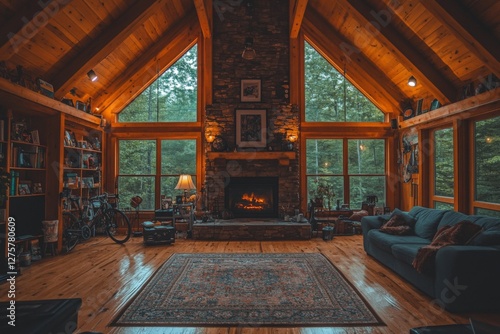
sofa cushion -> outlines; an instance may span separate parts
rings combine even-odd
[[[491,217],[476,215],[471,215],[473,216],[469,216],[469,220],[473,221],[476,225],[477,224],[483,228],[483,230],[500,230],[500,218]]]
[[[403,244],[395,244],[391,247],[392,253],[395,258],[404,262],[410,265],[412,265],[413,261],[415,258],[419,249],[424,245],[421,244],[405,243]]]
[[[473,221],[469,216],[462,213],[451,210],[446,210],[446,211],[440,221],[437,228],[439,229],[446,225],[450,225],[451,226],[463,221]]]
[[[386,233],[396,235],[408,235],[413,234],[413,230],[411,226],[406,222],[404,217],[403,216],[398,214],[394,214],[389,220],[380,227],[380,231]]]
[[[492,229],[490,230],[482,231],[472,238],[468,243],[469,245],[480,246],[500,246],[500,229],[498,230]]]
[[[431,240],[437,231],[438,225],[446,212],[445,210],[425,208],[419,206],[415,206],[410,210],[409,215],[415,217],[417,221],[415,225],[415,234],[420,237]]]
[[[379,230],[370,230],[367,236],[370,242],[377,247],[386,251],[390,253],[392,252],[391,247],[396,244],[407,244],[405,243],[421,244],[422,246],[426,245],[430,243],[430,241],[415,235],[400,236],[398,235],[392,235],[384,233]]]

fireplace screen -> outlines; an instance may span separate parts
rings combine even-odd
[[[228,208],[234,217],[256,217],[265,218],[278,217],[278,177],[233,177],[226,188],[225,195],[226,208]]]

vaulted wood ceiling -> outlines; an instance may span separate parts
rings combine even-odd
[[[500,78],[500,0],[290,0],[291,12],[290,38],[296,38],[302,31],[308,42],[315,46],[338,69],[346,72],[346,76],[386,112],[396,112],[402,99],[437,98],[443,105],[456,101],[462,87],[471,82],[477,82],[492,72]],[[52,0],[34,2],[30,0],[0,0],[0,18],[3,23],[0,28],[0,59],[12,66],[21,65],[28,72],[53,84],[58,100],[74,88],[81,99],[93,97],[93,106],[113,112],[119,111],[135,96],[198,40],[198,36],[211,37],[210,13],[237,5],[244,6],[247,0],[232,1],[224,0]],[[99,80],[91,83],[86,73],[92,69],[99,75]],[[407,87],[407,79],[413,75],[419,83],[415,88]]]

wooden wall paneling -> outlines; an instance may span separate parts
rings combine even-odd
[[[484,24],[478,24],[479,20],[465,7],[458,2],[452,2],[440,0],[425,0],[420,3],[429,11],[444,25],[448,28],[467,50],[480,60],[474,62],[479,66],[484,64],[490,71],[500,77],[500,49],[498,46],[498,41]],[[456,45],[456,42],[451,45]]]
[[[375,37],[396,55],[398,60],[410,71],[419,78],[420,82],[426,86],[438,99],[444,103],[448,103],[456,100],[456,91],[454,86],[449,82],[445,78],[437,69],[424,58],[420,51],[411,44],[400,34],[396,28],[398,23],[393,21],[397,19],[394,17],[392,21],[383,29],[382,33],[378,33]],[[365,3],[359,0],[346,0],[352,14],[361,25],[377,30],[377,22],[373,18],[373,11],[377,12],[379,8],[372,8]],[[370,47],[367,45],[361,51],[365,51],[364,49]]]
[[[144,21],[158,10],[159,3],[154,0],[145,0],[137,2],[128,9],[118,20],[114,21],[113,26],[109,27],[88,45],[85,48],[78,56],[65,65],[66,70],[52,74],[51,81],[55,88],[56,97],[60,98],[73,87],[75,80],[86,75],[87,71],[96,65],[116,48],[136,30]]]
[[[31,40],[31,38],[44,28],[54,16],[53,12],[61,10],[64,6],[68,5],[71,1],[66,1],[61,4],[59,0],[50,0],[45,2],[37,2],[36,5],[25,6],[22,11],[18,11],[15,15],[11,17],[7,23],[0,29],[0,53],[6,57],[15,55],[19,49]],[[43,10],[39,5],[40,3],[44,4]],[[7,60],[9,58],[3,58],[3,60]],[[25,22],[27,18],[29,21]]]

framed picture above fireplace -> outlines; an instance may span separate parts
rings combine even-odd
[[[253,148],[266,147],[266,129],[267,125],[266,120],[266,109],[261,109],[257,110],[251,109],[236,109],[236,145],[240,148]]]
[[[241,82],[241,102],[260,102],[261,100],[261,80],[259,79],[242,79]]]

